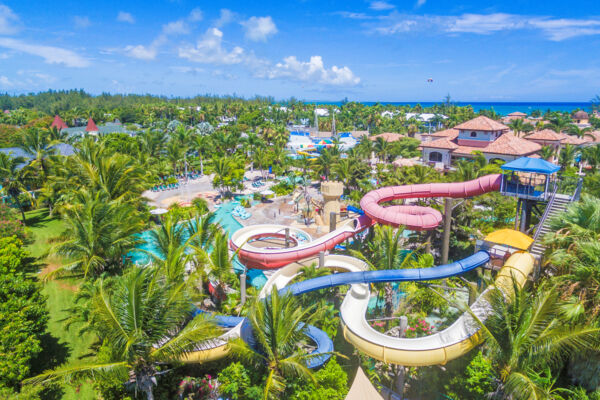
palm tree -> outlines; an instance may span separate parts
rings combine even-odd
[[[301,308],[297,301],[291,293],[279,294],[277,290],[273,290],[265,299],[254,299],[249,310],[247,318],[252,330],[256,343],[256,348],[251,347],[248,343],[239,339],[231,343],[232,351],[239,357],[255,366],[257,370],[266,370],[266,378],[263,395],[263,399],[279,399],[286,387],[286,378],[301,377],[310,381],[315,381],[312,371],[307,368],[307,362],[315,357],[305,353],[302,348],[307,342],[305,331],[308,325],[313,323],[319,316],[314,307]]]
[[[510,290],[494,288],[489,291],[487,296],[490,306],[490,312],[484,323],[479,322],[486,341],[487,354],[495,367],[497,388],[494,394],[494,398],[531,399],[549,398],[544,394],[546,389],[536,377],[536,372],[548,367],[556,371],[572,356],[581,352],[597,350],[600,344],[600,328],[582,325],[568,320],[563,312],[571,304],[560,299],[560,293],[556,287],[541,286],[534,292],[521,288],[514,280]]]
[[[201,175],[204,175],[204,163],[203,165],[204,158],[209,151],[211,147],[211,137],[206,135],[198,135],[194,137],[194,145],[198,153],[198,156],[200,160],[200,171]]]
[[[228,285],[235,280],[235,276],[233,272],[233,261],[238,252],[236,252],[230,256],[228,246],[229,242],[227,233],[218,230],[214,235],[214,239],[212,243],[213,247],[209,254],[207,249],[200,247],[193,247],[200,265],[205,265],[206,273],[211,280],[215,282],[215,296],[216,304],[220,305],[221,301],[225,299]]]
[[[368,242],[366,252],[362,252],[354,250],[350,250],[351,254],[365,261],[369,265],[372,270],[389,270],[398,269],[405,266],[409,262],[409,257],[401,258],[402,250],[402,246],[404,243],[404,239],[402,235],[404,229],[402,227],[396,228],[389,226],[376,225],[374,228],[374,237],[372,241]],[[387,282],[384,287],[385,311],[386,316],[391,316],[393,311],[393,301],[394,291],[391,283]]]
[[[52,147],[55,143],[51,141],[47,132],[41,129],[35,128],[32,128],[25,130],[20,140],[19,147],[25,151],[28,154],[32,155],[33,158],[30,164],[31,166],[40,168],[44,176],[47,175],[48,169],[47,160],[50,156],[56,154],[56,149]]]
[[[22,202],[20,200],[21,195],[26,195],[33,203],[33,199],[27,188],[26,183],[28,180],[27,170],[19,167],[25,162],[25,159],[21,157],[12,157],[12,155],[4,153],[0,153],[0,180],[2,183],[0,191],[11,197],[14,203],[18,206],[22,216],[23,223],[26,224],[26,219]]]
[[[385,162],[389,161],[388,160],[388,156],[391,150],[391,146],[389,142],[388,142],[382,137],[377,137],[375,142],[374,144],[374,148],[375,152],[380,159]]]
[[[67,262],[46,277],[69,271],[86,277],[90,275],[96,276],[104,271],[119,270],[123,268],[126,261],[124,256],[141,241],[135,234],[141,232],[144,226],[142,217],[132,204],[111,200],[105,192],[92,193],[84,188],[74,194],[75,203],[63,209],[63,218],[66,228],[64,235],[65,240],[53,247],[51,252],[57,255],[66,257]]]
[[[542,146],[542,147],[539,153],[540,157],[545,160],[549,161],[553,159],[556,153],[556,148],[553,146]]]
[[[104,279],[99,279],[87,304],[86,322],[87,328],[95,332],[102,341],[110,350],[111,359],[72,367],[67,365],[26,380],[25,384],[44,384],[60,380],[68,382],[92,379],[100,381],[109,377],[116,377],[145,394],[148,400],[154,400],[153,390],[160,365],[177,363],[187,354],[196,349],[199,343],[215,338],[220,332],[205,314],[199,314],[186,324],[190,317],[193,307],[189,297],[179,284],[171,282],[163,276],[154,268],[134,268],[110,284]]]
[[[545,128],[549,128],[559,133],[565,131],[570,124],[571,126],[571,121],[569,117],[566,117],[560,114],[556,115],[552,116],[554,117],[549,118],[550,123],[546,124]]]
[[[574,161],[576,153],[577,150],[575,146],[568,144],[566,144],[561,150],[559,154],[559,163],[563,169],[564,169],[572,165]]]
[[[595,146],[590,146],[583,149],[583,153],[582,155],[587,164],[592,167],[594,172],[600,164],[600,145],[593,145]]]
[[[525,128],[523,119],[519,118],[518,118],[511,120],[508,125],[518,138],[519,137],[520,137],[521,132],[523,132]]]
[[[592,129],[594,128],[590,127],[580,128],[580,127],[574,124],[572,124],[567,127],[567,132],[572,135],[576,136],[581,139],[584,139],[586,136],[590,138],[594,139],[594,136],[589,133],[594,130]]]

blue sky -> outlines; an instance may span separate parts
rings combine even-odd
[[[168,0],[136,1],[40,0],[0,1],[0,92],[18,93],[51,89],[82,88],[91,92],[147,93],[181,96],[204,94],[270,95],[278,99],[294,96],[301,99],[379,101],[439,101],[448,93],[458,101],[587,101],[600,92],[600,12],[597,1],[496,1],[480,0],[458,1],[426,0],[392,1],[264,0],[259,2]]]

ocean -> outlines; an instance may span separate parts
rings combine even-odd
[[[592,102],[453,102],[453,104],[460,106],[466,106],[471,105],[476,113],[480,110],[492,110],[501,115],[506,115],[512,112],[518,111],[530,114],[534,110],[540,110],[542,113],[548,110],[555,111],[571,112],[580,109],[590,111],[592,106]],[[418,104],[425,108],[442,102],[380,102],[380,104],[397,106],[406,105],[414,106]],[[327,105],[341,105],[341,102],[328,102],[314,101],[313,103]],[[361,102],[362,104],[370,106],[377,104],[376,102]]]

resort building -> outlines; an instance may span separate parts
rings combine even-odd
[[[533,155],[541,149],[541,144],[515,136],[507,126],[484,116],[480,116],[476,118],[459,125],[454,128],[427,135],[427,140],[423,141],[420,147],[423,161],[433,164],[439,167],[450,167],[454,161],[460,159],[473,158],[475,152],[481,152],[488,161],[498,160],[505,161],[511,161],[520,157]]]
[[[55,115],[54,119],[51,125],[51,128],[55,128],[59,131],[68,128],[67,124],[63,121],[61,117],[57,114],[58,115]]]
[[[68,128],[64,128],[63,131],[69,134],[70,137],[83,137],[89,135],[96,136],[100,135],[104,135],[112,133],[125,133],[133,137],[134,132],[128,130],[119,122],[108,122],[103,125],[97,126],[93,119],[89,118],[85,126],[80,126]]]
[[[426,113],[407,113],[405,116],[406,120],[414,119],[422,123],[423,126],[427,132],[436,131],[443,128],[443,121],[449,118],[444,115],[440,114]]]
[[[589,117],[588,113],[582,110],[575,112],[572,117],[573,122],[578,125],[589,125]]]

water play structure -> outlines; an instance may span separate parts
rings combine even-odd
[[[297,295],[320,289],[344,285],[351,285],[340,308],[344,338],[364,353],[381,361],[407,366],[419,366],[444,364],[465,354],[481,342],[480,326],[474,317],[484,322],[490,310],[486,295],[492,287],[485,290],[462,316],[446,329],[429,336],[417,338],[399,338],[386,335],[373,329],[365,318],[370,297],[369,284],[383,282],[422,281],[443,279],[462,274],[482,266],[490,261],[490,253],[482,250],[462,260],[430,268],[370,271],[364,262],[353,257],[337,255],[325,255],[321,266],[337,273],[288,285],[300,272],[303,266],[299,261],[316,257],[320,253],[331,249],[365,229],[377,223],[395,226],[403,225],[412,230],[427,230],[436,228],[442,220],[441,212],[429,207],[400,205],[385,206],[381,203],[400,199],[440,197],[457,198],[473,197],[502,189],[504,176],[499,174],[485,176],[471,181],[456,183],[419,184],[381,188],[367,193],[360,202],[364,214],[347,221],[338,228],[315,240],[302,230],[282,225],[256,225],[240,229],[231,236],[230,248],[238,253],[240,261],[249,267],[261,269],[279,269],[269,279],[259,295],[262,299],[272,290],[288,291]],[[231,337],[240,337],[251,344],[252,333],[248,323],[242,317],[217,317],[217,323],[231,330],[215,342],[202,344],[197,351],[188,356],[187,361],[202,361],[215,359],[227,354],[227,340]],[[511,290],[513,280],[521,287],[534,270],[535,258],[525,251],[516,251],[506,261],[497,276],[494,285],[504,291]],[[325,333],[314,327],[307,327],[307,334],[317,346],[313,354],[324,354],[312,360],[309,367],[321,366],[328,358],[326,353],[333,350],[333,343]],[[285,246],[270,246],[265,238],[285,243]],[[305,241],[297,240],[303,234]]]

